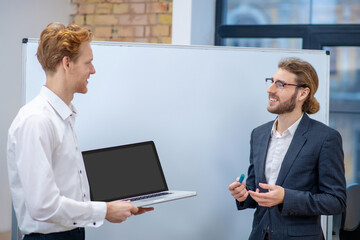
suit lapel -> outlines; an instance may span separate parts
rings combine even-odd
[[[294,136],[287,152],[282,163],[281,167],[276,183],[276,185],[282,185],[294,162],[300,151],[305,143],[307,139],[304,135],[307,131],[309,126],[310,120],[311,119],[305,113],[304,115],[298,126],[297,130],[295,132]]]
[[[271,135],[271,132],[272,124],[269,129],[266,131],[265,131],[260,135],[258,144],[259,148],[259,156],[258,161],[259,159],[259,164],[255,164],[255,166],[259,166],[256,170],[257,172],[256,176],[261,176],[259,180],[259,181],[264,183],[266,182],[265,171],[265,167],[266,157],[268,149],[270,139]]]

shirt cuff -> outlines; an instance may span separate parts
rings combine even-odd
[[[91,202],[93,213],[93,222],[88,224],[87,227],[97,227],[101,226],[104,222],[107,210],[107,206],[105,202],[99,202],[93,201]]]

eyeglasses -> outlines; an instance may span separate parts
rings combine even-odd
[[[272,78],[265,78],[265,79],[267,86],[268,87],[269,87],[274,83],[275,83],[276,87],[280,89],[283,89],[286,85],[300,87],[307,87],[306,83],[301,85],[293,84],[286,83],[280,80],[278,80],[274,82],[274,79]]]

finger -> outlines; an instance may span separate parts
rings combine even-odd
[[[248,191],[248,192],[251,196],[253,198],[258,198],[259,197],[259,193],[257,192],[255,192],[251,190]]]
[[[267,199],[271,198],[271,196],[270,192],[260,192],[259,189],[256,189],[255,193],[254,191],[251,191],[251,193],[249,189],[249,191],[251,195],[252,196],[254,196],[258,198]]]
[[[145,212],[152,211],[155,209],[153,207],[149,207],[145,208],[144,207],[140,207],[139,210],[140,211]]]
[[[243,192],[245,193],[241,192],[232,196],[236,199],[240,199],[244,197],[242,196],[244,196],[248,193],[247,192]]]
[[[258,188],[257,190],[256,188],[256,192],[250,190],[248,191],[252,198],[255,198],[259,200],[263,199],[267,199],[268,198],[267,193],[260,193]]]
[[[231,191],[240,186],[242,185],[238,182],[233,182],[233,183],[229,185],[228,189]]]
[[[245,201],[247,198],[249,194],[247,191],[246,191],[244,195],[241,195],[243,196],[236,199],[239,201]]]
[[[235,188],[236,189],[230,191],[231,195],[235,197],[236,199],[236,195],[237,196],[245,194],[246,190],[247,191],[245,187],[243,186],[242,186]]]
[[[138,212],[139,210],[139,208],[133,205],[131,205],[130,209],[129,209],[132,214],[134,214]]]
[[[235,187],[234,191],[241,191],[246,190],[246,184],[244,183],[240,183],[242,184],[238,183],[236,186],[238,187]]]
[[[259,202],[257,203],[261,202],[261,197],[259,197],[257,193],[253,191],[248,191],[248,192],[254,201]]]
[[[259,186],[263,189],[274,190],[275,186],[276,185],[267,184],[263,183],[259,183]]]
[[[240,201],[247,198],[248,195],[247,190],[245,186],[246,185],[241,185],[241,186],[232,191],[231,192],[232,196],[239,201]]]
[[[140,207],[138,212],[133,215],[138,215],[142,214],[146,212],[152,211],[155,209],[153,207],[145,208]]]
[[[255,192],[252,191],[251,193],[249,190],[249,193],[253,199],[255,201],[261,206],[267,206],[268,202],[268,200],[267,199],[262,197],[264,195],[260,194],[260,195]]]
[[[270,192],[262,193],[252,191],[248,191],[250,195],[253,199],[253,200],[257,202],[259,206],[268,207],[274,206],[272,198],[272,194]]]

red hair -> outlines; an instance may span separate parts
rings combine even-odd
[[[92,40],[93,36],[92,32],[89,29],[80,27],[76,25],[70,25],[66,26],[60,23],[51,23],[42,31],[37,52],[37,57],[45,72],[55,72],[58,64],[62,61],[63,57],[68,56],[72,61],[76,61],[79,56],[79,51],[81,43],[85,42],[89,42]]]

